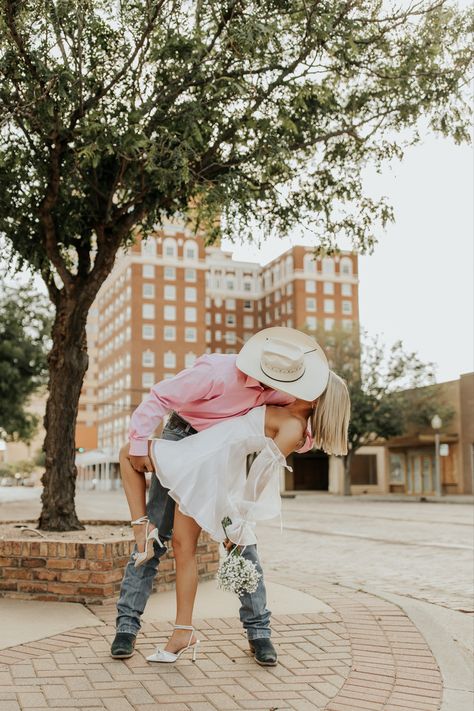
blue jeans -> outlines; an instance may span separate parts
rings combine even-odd
[[[161,548],[154,542],[155,556],[142,566],[135,568],[132,558],[128,562],[122,582],[117,606],[118,614],[116,623],[117,631],[137,635],[141,625],[140,619],[152,590],[153,581],[159,567],[160,558],[167,552],[167,548]],[[261,575],[257,589],[253,594],[245,593],[239,597],[241,605],[239,615],[249,640],[271,637],[270,621],[271,613],[266,606],[266,592],[262,569],[258,556],[256,545],[248,545],[243,552],[243,556],[255,563]],[[149,518],[157,527],[162,540],[171,540],[173,526],[175,502],[168,494],[168,489],[164,488],[156,476],[152,476],[148,499],[147,512]],[[190,435],[181,427],[170,428],[166,425],[161,435],[164,439],[177,440]]]

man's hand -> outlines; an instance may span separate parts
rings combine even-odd
[[[129,455],[128,458],[134,470],[141,473],[149,472],[153,472],[154,468],[150,458],[147,456],[137,456]]]

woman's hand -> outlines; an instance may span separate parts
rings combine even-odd
[[[230,539],[226,538],[223,543],[223,545],[226,549],[229,553],[231,549],[235,547],[235,543],[233,543]]]

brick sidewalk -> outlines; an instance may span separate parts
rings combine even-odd
[[[176,665],[151,665],[144,658],[158,645],[164,644],[170,632],[170,624],[145,624],[137,642],[137,653],[128,661],[114,661],[109,656],[115,610],[112,605],[94,608],[94,612],[106,622],[106,626],[80,629],[36,642],[0,651],[0,708],[4,711],[59,709],[130,711],[224,711],[228,709],[319,711],[435,711],[439,709],[442,690],[441,678],[436,661],[418,630],[398,607],[374,596],[333,585],[304,586],[304,591],[326,602],[334,611],[326,614],[273,615],[272,620],[273,640],[279,654],[279,665],[272,668],[260,668],[251,657],[239,620],[234,618],[194,620],[201,642],[196,663],[190,662],[190,656],[181,658]]]

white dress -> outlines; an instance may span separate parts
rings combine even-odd
[[[180,440],[153,439],[150,452],[156,475],[184,514],[190,516],[215,540],[221,542],[227,537],[236,544],[247,545],[256,543],[255,528],[256,521],[281,516],[280,475],[282,467],[287,467],[286,460],[272,438],[265,436],[265,405],[250,410],[247,414],[226,420]],[[259,453],[252,463],[247,478],[247,455],[255,452]],[[226,534],[221,521],[228,516],[232,523],[226,527]]]

